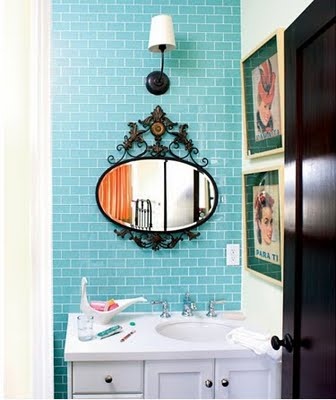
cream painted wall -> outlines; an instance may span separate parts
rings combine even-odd
[[[4,223],[3,227],[4,235],[4,317],[1,323],[4,328],[3,336],[4,340],[4,398],[31,398],[31,362],[32,356],[30,343],[32,327],[31,322],[31,284],[32,276],[31,271],[29,219],[30,197],[31,192],[30,183],[30,173],[29,138],[27,133],[29,126],[29,1],[15,0],[2,2],[1,10],[3,14],[1,31],[3,50],[2,48],[1,95],[3,103],[2,113],[4,156],[3,164],[4,168],[4,192],[1,193],[4,206]]]
[[[278,28],[287,28],[313,0],[284,0],[280,1],[276,0],[241,0],[242,54],[243,58]],[[265,281],[244,270],[243,275],[243,294],[242,298],[243,306],[243,310],[250,321],[257,326],[261,327],[272,334],[282,335],[282,288]],[[284,160],[283,155],[275,155],[264,159],[243,161],[243,170],[253,169],[257,165],[263,167],[278,165],[284,165]]]

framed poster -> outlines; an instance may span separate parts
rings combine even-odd
[[[276,167],[276,168],[257,170],[243,174],[244,236],[245,257],[244,264],[246,269],[256,274],[262,278],[269,280],[277,284],[282,285],[283,275],[282,271],[283,259],[283,224],[282,220],[283,172],[283,167]]]
[[[244,153],[247,158],[255,158],[281,152],[284,150],[284,46],[283,42],[284,34],[284,29],[279,29],[268,38],[241,61],[241,69],[243,94],[244,148]]]

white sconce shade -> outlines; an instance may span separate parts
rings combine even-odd
[[[161,45],[166,45],[165,51],[170,51],[176,48],[174,32],[172,17],[169,15],[158,15],[153,17],[152,16],[150,35],[149,39],[148,50],[152,52],[159,52],[161,51],[159,47]]]

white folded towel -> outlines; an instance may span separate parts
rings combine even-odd
[[[234,329],[227,334],[226,338],[229,343],[234,344],[240,344],[252,350],[259,355],[266,355],[270,356],[273,360],[280,360],[282,353],[281,349],[277,351],[272,348],[271,343],[271,338],[269,335],[265,335],[255,332],[246,329],[242,327]]]

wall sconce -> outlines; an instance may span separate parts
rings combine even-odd
[[[155,95],[162,95],[169,89],[169,77],[163,72],[164,64],[164,51],[170,51],[176,48],[172,18],[170,15],[158,15],[153,17],[152,16],[150,35],[149,39],[148,50],[152,52],[161,52],[161,71],[154,71],[149,74],[146,79],[146,87],[149,92]]]

